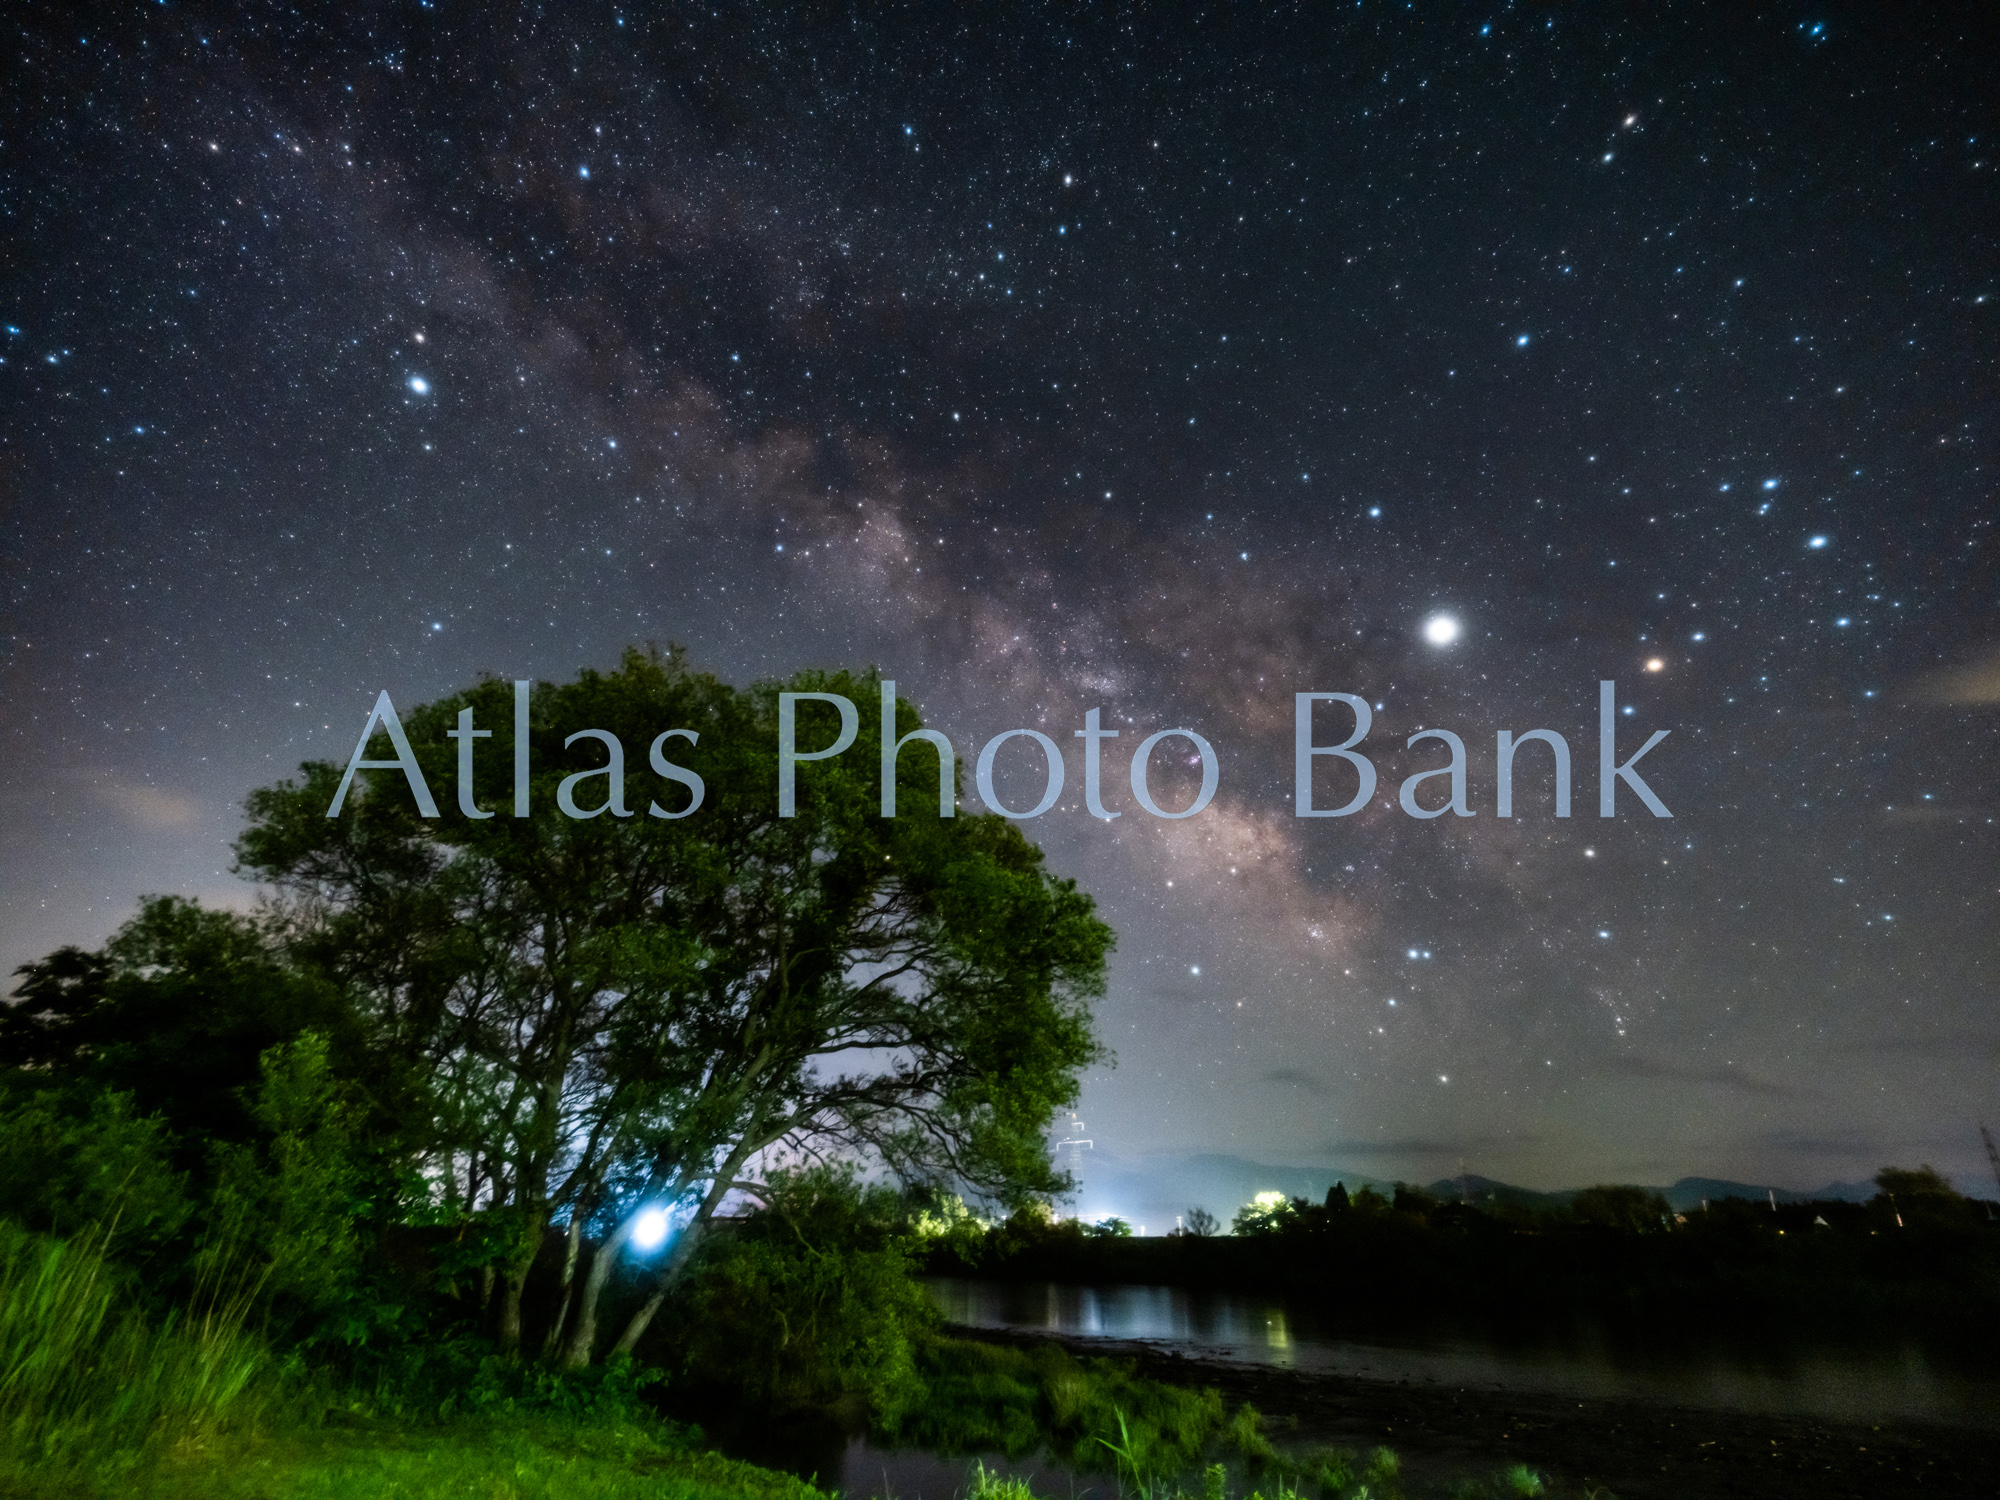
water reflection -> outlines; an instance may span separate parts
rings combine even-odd
[[[1227,1294],[1192,1293],[1180,1288],[1132,1285],[1097,1287],[1045,1282],[1005,1283],[956,1278],[932,1278],[928,1283],[932,1296],[949,1321],[974,1327],[1031,1329],[1094,1337],[1174,1342],[1258,1355],[1263,1362],[1290,1367],[1294,1342],[1289,1312],[1282,1304]]]
[[[1720,1354],[1610,1345],[1600,1339],[1563,1347],[1503,1347],[1461,1338],[1387,1343],[1342,1337],[1305,1310],[1257,1296],[1141,1285],[1085,1286],[1044,1282],[1007,1283],[961,1278],[932,1278],[927,1285],[945,1318],[960,1325],[1148,1342],[1204,1358],[1245,1361],[1362,1379],[1749,1411],[1860,1421],[1909,1419],[2000,1429],[2000,1389],[1994,1382],[1937,1370],[1913,1347],[1874,1356],[1816,1349],[1751,1346]]]

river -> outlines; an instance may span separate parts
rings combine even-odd
[[[1954,1427],[1984,1450],[2000,1432],[2000,1384],[1935,1367],[1914,1348],[1866,1356],[1830,1348],[1705,1340],[1675,1351],[1587,1337],[1537,1347],[1464,1338],[1366,1339],[1344,1334],[1304,1308],[1271,1298],[1168,1287],[930,1278],[926,1287],[947,1322],[964,1328],[1059,1336],[1082,1353],[1100,1340],[1106,1353],[1157,1352],[1249,1371],[1295,1371],[1315,1382],[1351,1382],[1354,1391],[1461,1393],[1475,1406],[1587,1403],[1603,1424],[1629,1423],[1636,1408],[1660,1412],[1663,1426],[1679,1412],[1723,1430],[1746,1421],[1795,1440],[1802,1424],[1864,1424],[1859,1437],[1880,1448],[1898,1423],[1919,1434]],[[786,1463],[857,1499],[948,1500],[963,1493],[972,1458],[879,1448],[863,1437],[831,1435],[811,1464]],[[984,1455],[989,1467],[1029,1480],[1038,1495],[1107,1500],[1117,1487],[1103,1476],[1079,1476],[1045,1462]],[[1398,1427],[1392,1441],[1421,1468],[1426,1455]],[[1779,1485],[1772,1494],[1815,1493],[1809,1481],[1802,1491]],[[1630,1494],[1656,1493],[1636,1481]]]
[[[933,1277],[926,1285],[948,1322],[971,1327],[1143,1343],[1209,1360],[1246,1362],[1378,1382],[1413,1382],[1599,1400],[1618,1400],[1851,1421],[1909,1420],[2000,1429],[2000,1406],[1993,1383],[1936,1369],[1913,1347],[1869,1357],[1823,1347],[1732,1344],[1726,1353],[1636,1347],[1588,1337],[1559,1346],[1522,1347],[1454,1338],[1370,1342],[1340,1336],[1306,1309],[1251,1295],[1135,1285],[1101,1286]]]

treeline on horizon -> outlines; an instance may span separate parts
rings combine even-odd
[[[1388,1193],[1336,1183],[1321,1202],[1269,1192],[1242,1207],[1227,1234],[1206,1210],[1190,1209],[1184,1231],[1136,1238],[1122,1219],[1086,1223],[1030,1211],[991,1225],[965,1224],[932,1242],[925,1265],[933,1274],[1094,1284],[1151,1284],[1282,1297],[1310,1307],[1328,1327],[1381,1335],[1446,1332],[1538,1339],[1628,1335],[1690,1349],[1725,1346],[1740,1338],[1882,1346],[1912,1343],[1953,1357],[1996,1363],[1988,1332],[2000,1316],[2000,1220],[1990,1203],[1963,1196],[1930,1167],[1883,1169],[1872,1201],[1823,1200],[1781,1204],[1727,1197],[1682,1214],[1643,1186],[1602,1185],[1577,1192],[1565,1203],[1529,1205],[1499,1196],[1467,1204],[1400,1182]]]

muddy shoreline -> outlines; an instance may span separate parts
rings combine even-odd
[[[1988,1500],[2000,1492],[2000,1432],[1912,1422],[1848,1423],[1806,1417],[1513,1392],[1432,1382],[1377,1381],[1192,1356],[1155,1343],[952,1326],[952,1336],[1015,1346],[1054,1343],[1079,1356],[1131,1359],[1145,1376],[1176,1384],[1217,1387],[1231,1404],[1249,1402],[1270,1419],[1274,1437],[1284,1444],[1386,1445],[1396,1449],[1415,1488],[1444,1490],[1460,1477],[1489,1475],[1503,1465],[1525,1462],[1556,1481],[1559,1494],[1587,1495],[1595,1487],[1627,1500],[1871,1500],[1910,1495]]]

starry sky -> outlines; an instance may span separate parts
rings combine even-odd
[[[378,690],[410,706],[492,673],[564,680],[638,642],[674,642],[730,681],[877,663],[970,760],[1004,729],[1040,728],[1066,749],[1066,795],[1024,829],[1097,898],[1119,937],[1100,1023],[1117,1063],[1089,1074],[1080,1111],[1105,1165],[1208,1152],[1425,1180],[1464,1170],[1543,1188],[1701,1173],[1808,1187],[1921,1160],[1986,1183],[1977,1123],[2000,1118],[2000,629],[1993,457],[2000,272],[1990,43],[1971,10],[1360,4],[1292,14],[558,6],[350,5],[304,18],[163,5],[104,31],[65,8],[15,9],[1,127],[0,964],[103,938],[154,890],[246,907],[256,893],[229,870],[244,795],[312,758],[345,760]],[[1293,693],[1364,696],[1378,793],[1351,818],[1293,816]],[[1212,742],[1219,790],[1196,817],[1149,817],[1125,780],[1139,738],[1186,726]],[[1668,730],[1638,770],[1674,816],[1598,815],[1598,682],[1616,680],[1618,759]],[[1495,732],[1560,731],[1575,756],[1574,815],[1555,818],[1547,748],[1522,751],[1514,818],[1495,816]],[[1446,764],[1436,727],[1465,740],[1470,817],[1411,818],[1396,803],[1402,777]],[[1160,804],[1184,807],[1201,769],[1177,739],[1153,757]],[[1081,805],[1084,713],[1103,722],[1105,823]],[[1030,740],[1000,753],[999,792],[1019,810],[1042,784]],[[1317,805],[1351,797],[1353,774],[1324,758]],[[1325,704],[1315,734],[1337,744],[1352,717]]]

